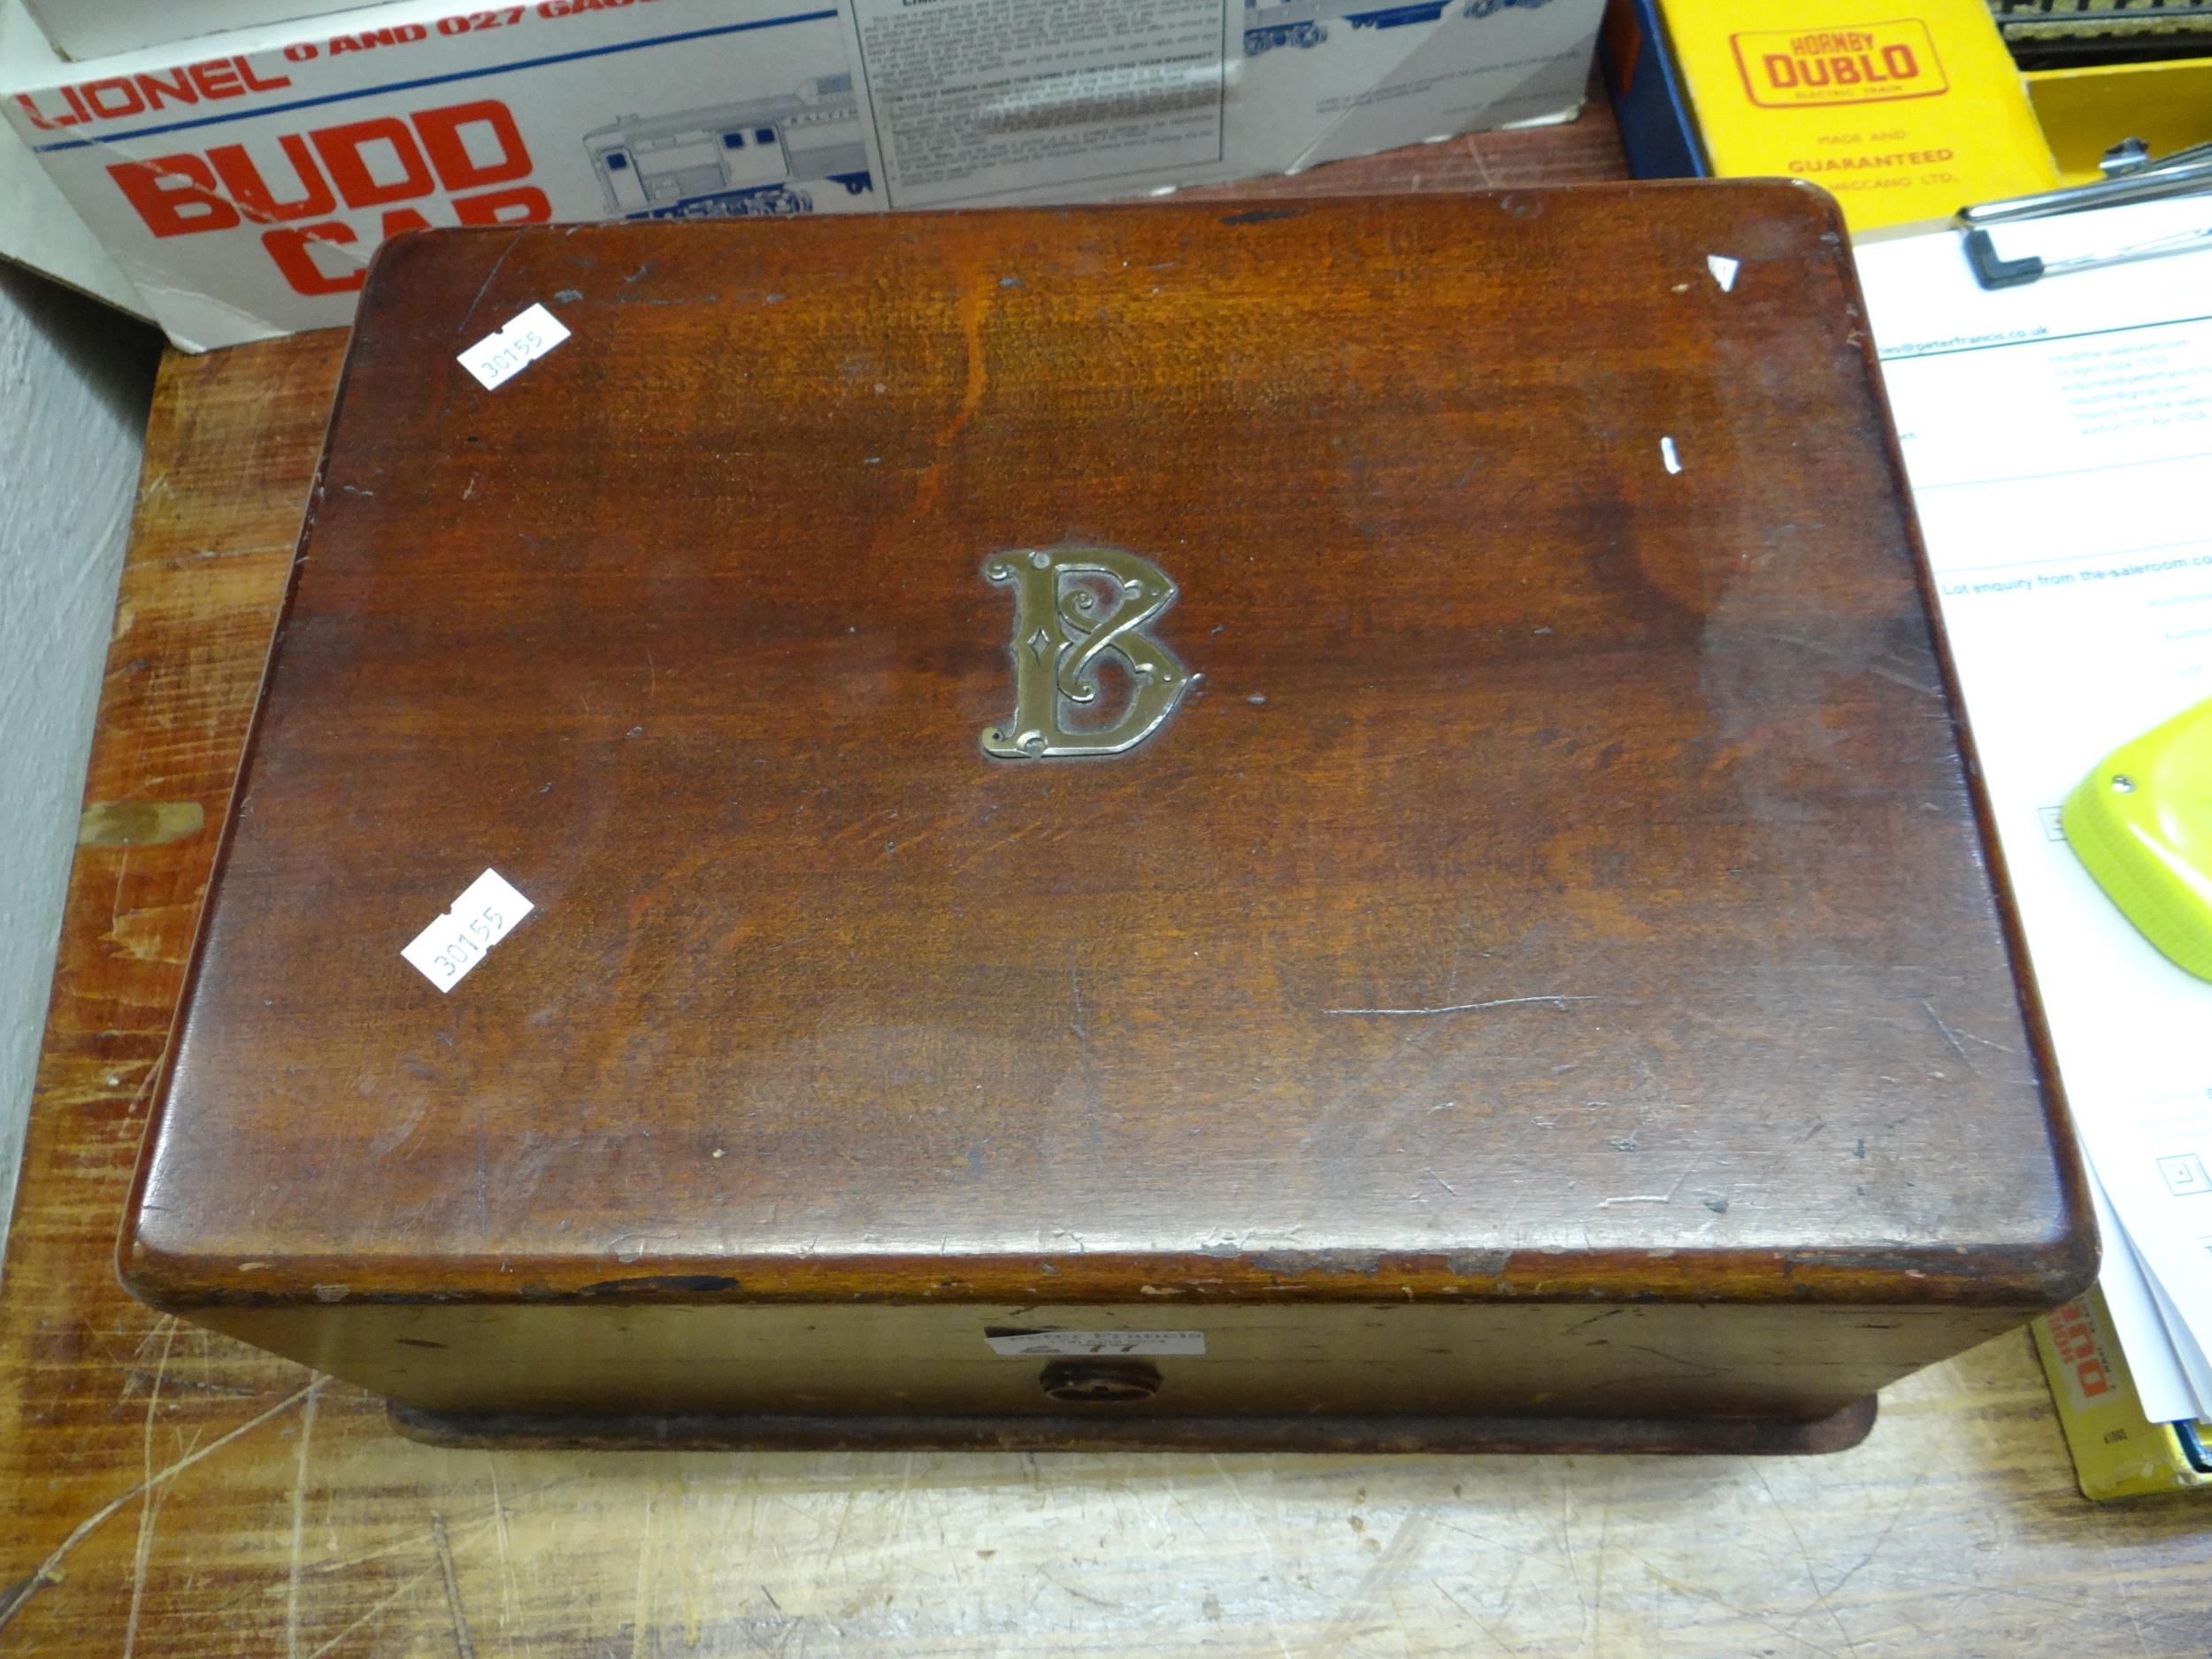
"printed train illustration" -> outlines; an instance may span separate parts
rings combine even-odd
[[[1439,20],[1454,0],[1417,0],[1414,3],[1378,7],[1358,0],[1245,0],[1244,53],[1249,58],[1279,47],[1311,48],[1328,39],[1328,22],[1340,19],[1356,28],[1383,29]],[[1532,10],[1546,4],[1548,0],[1463,0],[1461,16],[1480,18],[1509,7]]]
[[[838,74],[804,82],[795,94],[653,116],[627,116],[585,135],[584,143],[613,212],[633,219],[794,215],[812,212],[816,203],[807,186],[837,185],[853,196],[873,188],[860,125],[860,111],[850,74]]]

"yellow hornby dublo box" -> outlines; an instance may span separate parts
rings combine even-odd
[[[2212,1495],[2212,1451],[2208,1449],[2206,1424],[2149,1422],[2113,1330],[2109,1310],[2100,1290],[2094,1289],[2032,1323],[2033,1334],[2084,1495],[2096,1501],[2182,1491]]]
[[[1836,196],[1853,230],[1947,217],[1966,204],[2048,188],[2057,176],[2017,71],[1997,33],[1985,0],[1909,0],[1894,11],[1875,0],[1818,0],[1778,7],[1764,0],[1666,0],[1661,10],[1712,173],[1719,176],[1778,175],[1814,181]]]

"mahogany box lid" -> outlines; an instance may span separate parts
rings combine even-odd
[[[419,234],[388,244],[372,272],[122,1246],[127,1279],[167,1306],[306,1297],[1105,1300],[1555,1295],[2047,1305],[2083,1282],[2096,1248],[2034,1012],[2015,987],[2001,872],[1978,822],[1839,219],[1815,190],[1748,181],[1469,196]],[[488,868],[535,907],[448,992],[401,955]],[[456,357],[535,303],[571,336],[493,390]]]

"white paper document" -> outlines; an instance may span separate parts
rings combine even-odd
[[[2201,1353],[2212,1344],[2212,987],[2166,959],[2127,921],[2067,846],[2059,809],[2066,795],[2106,753],[2212,694],[2212,249],[2080,272],[1992,293],[1977,285],[1956,233],[1862,246],[1857,259],[1954,660],[2065,1087],[2082,1139],[2125,1237],[2108,1227],[2106,1286],[2125,1352],[2154,1420],[2212,1416]],[[2212,225],[2212,197],[2196,197],[2008,227],[1998,250],[2058,258]],[[2186,1327],[2177,1353],[2167,1319]]]

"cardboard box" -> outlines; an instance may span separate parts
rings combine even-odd
[[[0,73],[9,119],[177,342],[192,349],[347,322],[370,254],[382,237],[422,226],[676,217],[768,216],[1106,199],[1273,173],[1479,127],[1571,119],[1583,97],[1599,0],[1435,0],[1376,10],[1349,0],[557,0],[458,12],[445,0],[401,4],[85,65],[24,61],[15,34]]]
[[[2184,1491],[2212,1492],[2212,1452],[2208,1451],[2205,1424],[2153,1423],[2146,1417],[2101,1291],[2094,1288],[2032,1323],[2033,1335],[2084,1496],[2095,1501]]]
[[[27,9],[56,53],[73,60],[90,60],[234,30],[284,23],[347,10],[345,0],[23,0]]]
[[[144,319],[150,313],[111,257],[79,219],[44,170],[11,128],[0,124],[0,259],[37,269],[71,287]]]
[[[2058,179],[2018,73],[1982,0],[1918,0],[1903,14],[1859,0],[1805,0],[1782,12],[1762,0],[1615,0],[1606,32],[1605,67],[1623,109],[1624,147],[1637,177],[1786,175],[1819,184],[1837,196],[1853,231],[1949,217],[1966,204],[2051,188]]]
[[[2212,140],[2212,58],[2195,58],[2032,72],[2025,77],[2031,102],[2064,182],[2087,182],[2101,176],[2098,163],[2106,150],[2125,136],[2143,139],[2155,157]]]
[[[1694,119],[1656,12],[1656,0],[1610,0],[1601,31],[1599,59],[1632,172],[1639,178],[1704,178],[1713,173],[1699,142]]]

